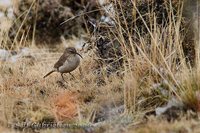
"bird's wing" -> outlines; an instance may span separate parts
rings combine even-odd
[[[56,63],[55,62],[54,68],[58,68],[57,69],[61,66],[63,65],[66,60],[68,56],[68,54],[63,54]]]

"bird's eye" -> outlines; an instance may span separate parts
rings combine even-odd
[[[72,53],[74,53],[74,50],[72,49],[68,50]]]

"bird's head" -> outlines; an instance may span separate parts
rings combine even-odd
[[[65,49],[65,52],[72,54],[76,54],[80,56],[82,58],[83,58],[76,50],[74,47],[69,47]]]

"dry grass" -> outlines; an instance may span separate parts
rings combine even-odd
[[[101,110],[103,106],[107,106],[108,110],[111,106],[119,105],[117,104],[123,105],[123,99],[122,82],[120,78],[113,76],[108,79],[107,77],[99,77],[94,74],[95,66],[95,62],[93,59],[92,53],[85,56],[82,61],[81,66],[82,72],[80,73],[79,69],[73,72],[73,73],[76,78],[74,81],[71,76],[66,74],[65,79],[68,83],[63,82],[59,73],[55,73],[50,76],[46,79],[43,79],[43,75],[45,75],[51,68],[58,57],[61,53],[56,54],[48,52],[44,52],[44,50],[34,49],[34,53],[35,59],[33,62],[28,59],[22,59],[16,63],[12,63],[2,62],[1,65],[1,103],[0,101],[1,109],[1,123],[5,126],[9,123],[11,125],[18,122],[48,122],[55,121],[83,123],[88,123],[93,122],[96,114],[100,114],[97,112]],[[105,82],[105,85],[101,85],[101,80]],[[99,85],[97,85],[99,81]],[[87,65],[92,64],[94,65]]]
[[[161,132],[199,132],[200,130],[198,126],[199,122],[198,112],[200,109],[200,77],[199,73],[200,67],[197,62],[195,67],[191,68],[186,61],[182,46],[184,35],[181,31],[182,18],[181,14],[182,6],[178,12],[179,16],[175,16],[173,12],[169,12],[169,19],[168,25],[163,28],[156,24],[156,16],[151,16],[149,28],[142,16],[140,16],[148,32],[148,36],[142,36],[139,31],[135,30],[134,34],[130,32],[127,21],[124,18],[125,27],[122,26],[119,18],[112,18],[117,24],[117,34],[114,34],[120,44],[124,59],[123,68],[119,77],[115,72],[107,77],[104,63],[99,70],[96,53],[94,49],[85,53],[81,53],[84,57],[81,61],[80,68],[73,72],[75,79],[66,74],[65,79],[67,83],[63,82],[59,73],[55,73],[43,80],[43,75],[50,71],[56,61],[62,53],[63,46],[59,44],[58,49],[53,51],[60,51],[55,53],[44,47],[39,48],[31,44],[29,47],[34,58],[22,58],[15,63],[7,62],[0,62],[0,124],[2,128],[0,130],[8,132],[22,132],[9,127],[19,123],[61,122],[67,124],[92,125],[93,127],[78,129],[66,129],[75,132],[107,132],[132,132],[141,133],[145,132],[150,133]],[[192,109],[195,117],[187,116],[188,112],[175,121],[166,121],[165,118],[149,117],[147,113],[154,111],[156,107],[166,104],[172,97],[182,102],[188,109]],[[22,38],[18,46],[14,43],[12,47],[18,49],[28,43],[26,37]],[[41,130],[39,131],[45,133],[65,131],[63,129]],[[155,89],[154,84],[162,85],[162,90]],[[1,40],[1,47],[5,47],[6,40]],[[121,8],[121,15],[125,18],[125,10]],[[133,11],[140,13],[133,3]],[[130,39],[137,34],[137,41]],[[30,128],[23,132],[34,132]],[[6,34],[0,33],[1,38]],[[169,11],[173,8],[169,5]],[[161,92],[166,90],[167,94]]]

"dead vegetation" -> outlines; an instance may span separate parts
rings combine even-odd
[[[25,36],[25,39],[30,40],[35,40],[37,44],[42,44],[47,43],[45,44],[51,45],[60,43],[60,37],[63,36],[66,38],[70,38],[74,36],[79,37],[86,32],[86,24],[87,22],[82,14],[84,14],[92,10],[97,9],[97,4],[93,1],[71,0],[72,1],[56,0],[51,0],[47,1],[43,0],[22,0],[15,3],[15,7],[14,14],[16,19],[15,23],[11,27],[9,32],[9,36],[11,43],[15,43]],[[95,13],[96,18],[98,11],[89,13],[89,15],[93,15]]]
[[[47,48],[44,46],[29,46],[30,52],[28,56],[21,55],[16,62],[2,61],[0,65],[0,71],[1,75],[0,80],[1,88],[0,99],[0,123],[2,127],[16,131],[31,132],[39,130],[39,132],[58,132],[62,131],[73,132],[136,132],[140,133],[144,132],[151,133],[163,131],[164,132],[199,132],[198,124],[200,123],[198,113],[200,109],[199,78],[199,64],[196,58],[196,52],[194,47],[197,40],[190,41],[184,36],[188,36],[187,28],[192,28],[187,26],[187,20],[183,14],[183,2],[174,0],[170,1],[163,0],[133,1],[112,0],[104,4],[104,9],[100,13],[104,16],[100,19],[94,15],[88,16],[86,15],[80,16],[81,20],[86,19],[88,25],[82,21],[79,25],[79,18],[70,20],[70,22],[65,21],[80,13],[80,8],[91,11],[96,7],[96,1],[75,1],[71,1],[53,0],[46,2],[39,1],[22,1],[23,4],[18,7],[22,12],[33,4],[30,13],[38,10],[37,23],[35,17],[25,20],[27,24],[36,25],[36,29],[22,25],[20,30],[22,37],[18,36],[23,42],[30,43],[23,34],[26,34],[27,27],[31,31],[31,36],[45,37],[49,38],[50,35],[54,41],[64,33],[58,34],[54,26],[59,23],[68,22],[63,24],[68,27],[80,26],[86,30],[91,38],[79,52],[84,56],[80,68],[73,72],[75,79],[72,79],[70,75],[65,75],[66,83],[62,81],[60,74],[54,73],[46,79],[42,78],[45,73],[49,71],[63,51],[63,45],[56,45],[60,48],[52,49]],[[31,123],[50,123],[71,124],[71,127],[55,127],[50,131],[43,127],[34,127]],[[49,25],[38,27],[41,23],[45,22],[48,18]],[[47,13],[51,14],[50,17],[38,17]],[[68,6],[72,8],[66,11],[70,14],[63,12]],[[66,32],[71,32],[68,28],[60,29]],[[80,32],[78,27],[72,32]],[[19,49],[19,45],[11,45]],[[43,8],[37,7],[37,2]],[[30,123],[24,127],[23,123]],[[78,21],[77,25],[72,21]],[[24,22],[22,18],[18,21]],[[51,28],[56,31],[51,32]],[[87,5],[85,9],[83,5]],[[60,16],[64,15],[60,20]],[[73,124],[77,124],[75,128]]]

